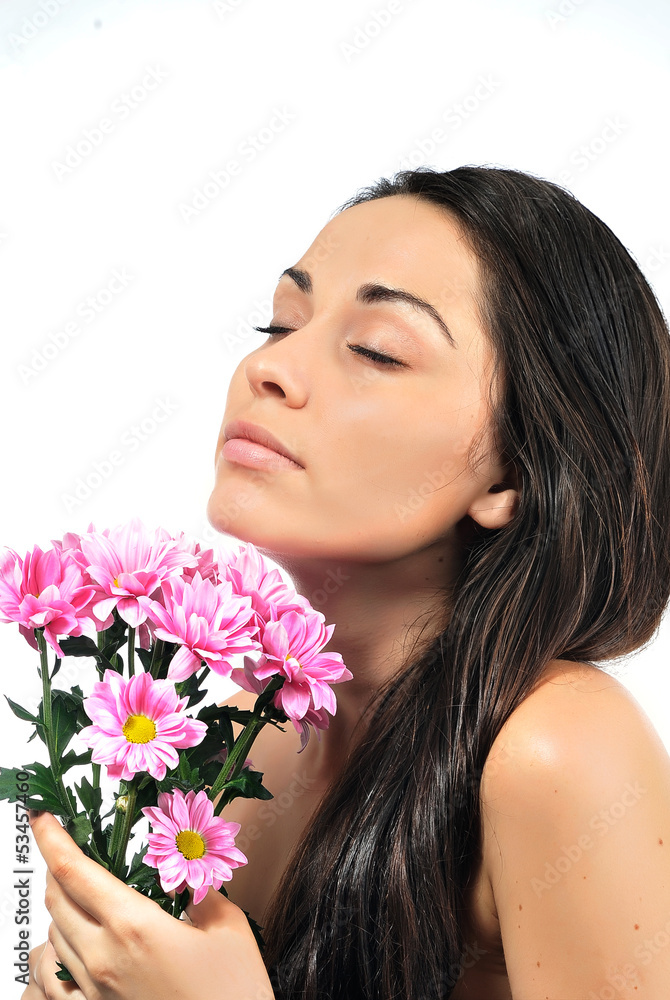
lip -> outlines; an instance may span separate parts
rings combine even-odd
[[[280,440],[273,435],[270,431],[263,427],[243,420],[233,420],[225,425],[224,432],[225,442],[231,439],[244,439],[262,446],[289,460],[299,467],[303,468],[302,464],[297,457],[284,446]]]

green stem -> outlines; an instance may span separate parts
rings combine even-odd
[[[222,791],[227,782],[232,781],[242,769],[240,765],[247,756],[247,752],[255,739],[258,732],[267,722],[259,716],[253,716],[236,741],[231,752],[226,759],[214,783],[208,793],[209,798],[213,801],[221,790]],[[214,808],[214,815],[218,815],[225,803],[223,797]]]
[[[266,708],[270,703],[275,693],[284,683],[285,677],[275,677],[256,700],[250,721],[241,732],[208,793],[209,798],[213,801],[229,782],[233,781],[243,768],[243,763],[251,746],[261,728],[268,723],[269,719],[264,719],[263,714]],[[226,795],[222,795],[218,803],[214,806],[213,815],[219,815],[227,803]]]
[[[96,644],[99,651],[103,650],[105,643],[105,632],[96,632]],[[100,662],[96,659],[95,663],[98,674],[100,680],[102,680],[104,676],[104,668]]]
[[[118,847],[112,865],[112,872],[119,877],[121,869],[125,866],[125,858],[127,846],[134,819],[135,808],[137,796],[137,778],[135,777],[130,782],[128,788],[128,800],[125,813],[120,813],[121,817],[120,831],[118,837]],[[115,821],[112,838],[114,840],[114,833],[116,829],[116,816]]]
[[[130,677],[134,676],[134,662],[135,640],[135,629],[129,626],[128,631],[128,668]]]
[[[123,820],[124,815],[120,809],[116,808],[116,801],[115,804],[115,810],[113,823],[108,852],[113,864],[118,848]],[[124,781],[120,786],[120,794],[127,794],[127,786]]]
[[[103,860],[96,848],[92,838],[86,845],[85,851],[89,851],[95,860],[106,869],[109,870],[109,864]]]
[[[93,783],[92,787],[96,788],[100,787],[100,770],[101,766],[100,764],[92,763]]]
[[[158,674],[159,674],[162,661],[163,645],[163,640],[155,638],[154,647],[152,653],[152,657],[150,667],[150,672],[153,679],[158,679]]]
[[[75,819],[76,814],[64,785],[60,769],[60,761],[52,729],[52,710],[51,689],[46,642],[43,628],[35,629],[40,655],[40,661],[43,691],[42,711],[44,724],[45,736],[51,768],[61,801],[72,819]]]

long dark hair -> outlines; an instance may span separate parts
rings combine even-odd
[[[470,531],[446,628],[418,654],[412,655],[376,698],[340,779],[325,794],[273,897],[265,927],[266,959],[278,998],[385,1000],[448,997],[460,973],[464,953],[465,891],[477,858],[480,830],[479,782],[491,745],[513,710],[529,695],[552,658],[591,663],[621,657],[653,638],[670,594],[670,335],[659,304],[634,259],[610,229],[566,189],[518,170],[465,166],[442,173],[429,168],[400,172],[363,189],[337,211],[371,199],[414,194],[444,209],[461,227],[481,269],[480,309],[494,352],[501,391],[490,403],[497,447],[515,470],[521,495],[514,516],[503,528]]]

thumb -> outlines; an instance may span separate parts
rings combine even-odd
[[[238,914],[244,916],[243,912],[233,903],[220,892],[210,885],[206,894],[197,905],[193,903],[193,890],[189,889],[189,901],[184,910],[194,927],[205,930],[209,927],[227,924],[236,921]]]

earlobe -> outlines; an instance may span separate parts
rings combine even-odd
[[[501,484],[494,484],[486,494],[481,495],[471,505],[467,512],[470,517],[484,528],[500,528],[511,520],[516,510],[519,494],[515,488],[501,488]]]

